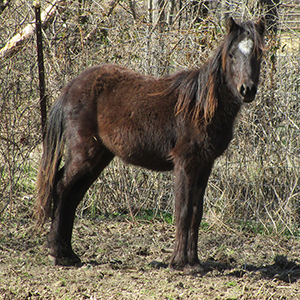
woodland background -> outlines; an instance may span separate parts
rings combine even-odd
[[[255,232],[286,234],[298,236],[300,227],[300,190],[299,173],[300,151],[300,1],[232,1],[124,0],[106,1],[92,0],[60,1],[41,1],[42,12],[50,8],[43,24],[43,39],[47,105],[48,109],[59,94],[60,89],[88,66],[105,63],[116,63],[146,74],[162,76],[180,69],[197,67],[207,60],[224,36],[224,21],[230,15],[239,20],[257,19],[262,15],[266,16],[268,29],[265,55],[262,66],[261,82],[256,100],[243,108],[236,125],[234,138],[225,154],[215,163],[206,193],[204,223],[208,226],[218,223],[227,227],[237,227]],[[4,220],[22,214],[25,218],[31,218],[35,197],[35,185],[38,166],[42,151],[41,122],[36,39],[34,32],[35,12],[31,1],[0,0],[0,218]],[[87,193],[77,212],[77,218],[96,218],[112,214],[128,214],[133,218],[150,213],[153,217],[173,214],[173,173],[155,173],[125,165],[116,158]],[[12,39],[17,35],[18,44],[14,44]]]

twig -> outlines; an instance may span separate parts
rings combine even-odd
[[[0,59],[2,59],[10,57],[21,50],[24,45],[30,38],[34,33],[36,28],[35,23],[34,21],[30,21],[32,22],[26,26],[21,32],[12,37],[0,51]],[[58,4],[62,4],[64,2],[61,0],[55,0],[42,12],[41,17],[42,28],[46,28],[53,18],[58,6]]]

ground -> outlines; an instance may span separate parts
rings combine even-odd
[[[94,220],[77,219],[73,235],[73,247],[84,263],[80,268],[53,266],[49,264],[46,239],[48,228],[38,233],[33,222],[28,218],[22,220],[0,220],[0,299],[199,299],[300,299],[300,262],[299,258],[300,240],[292,237],[247,234],[219,226],[214,226],[201,230],[199,236],[199,255],[203,268],[203,274],[186,274],[176,271],[170,271],[167,264],[172,252],[175,230],[174,225],[163,221],[139,221],[133,222],[123,218],[119,219],[103,218]]]

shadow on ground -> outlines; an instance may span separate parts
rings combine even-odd
[[[270,279],[276,278],[277,279],[289,283],[294,283],[300,279],[300,264],[298,264],[292,260],[288,260],[286,256],[282,255],[277,255],[274,259],[274,264],[256,266],[252,264],[246,264],[239,267],[235,266],[235,261],[228,262],[216,261],[213,259],[209,259],[205,262],[202,265],[205,274],[214,270],[218,270],[220,272],[228,271],[232,270],[232,272],[227,273],[227,276],[241,277],[247,273],[260,273],[261,278]]]

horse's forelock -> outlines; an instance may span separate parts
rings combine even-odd
[[[254,23],[250,21],[246,21],[246,22],[241,23],[237,29],[229,33],[226,37],[221,47],[222,47],[222,67],[223,71],[225,71],[227,60],[229,55],[229,51],[231,47],[231,46],[234,42],[239,36],[241,32],[242,29],[246,30],[250,33],[249,34],[253,41],[253,50],[255,54],[255,55],[259,56],[264,50],[264,41],[263,36],[259,34],[256,30],[255,25]]]
[[[248,21],[248,22],[243,23],[244,28],[248,30],[252,38],[254,43],[253,50],[255,54],[255,55],[259,56],[265,49],[264,48],[264,42],[263,33],[259,34],[261,33],[257,32],[255,24],[252,22]]]

